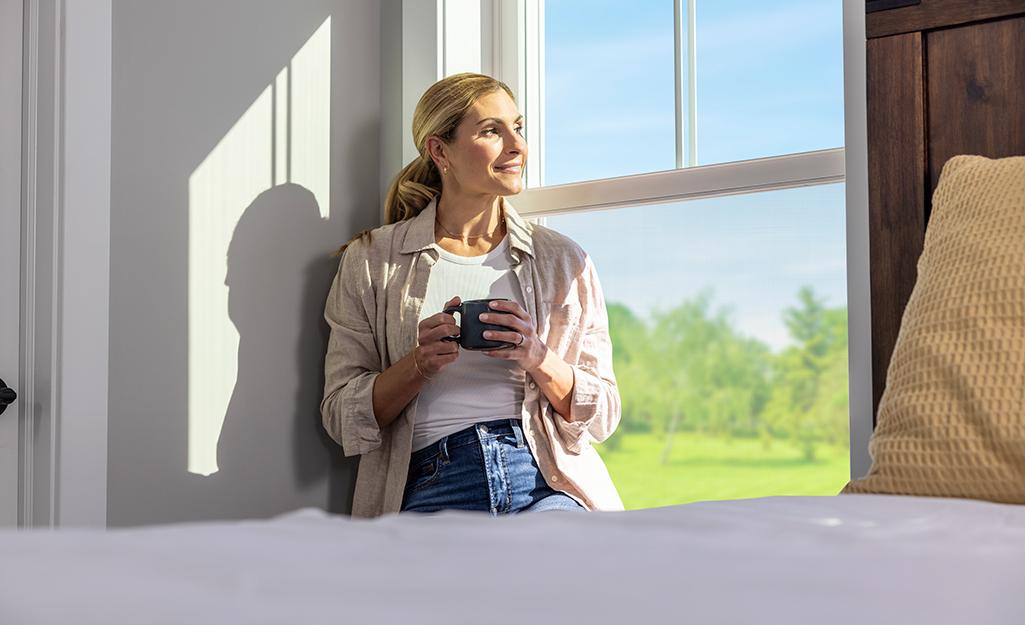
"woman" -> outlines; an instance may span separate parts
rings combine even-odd
[[[326,429],[348,455],[361,454],[352,513],[362,518],[403,510],[430,512],[442,509],[482,510],[497,514],[556,509],[622,509],[622,504],[601,459],[590,444],[607,438],[619,422],[620,410],[604,303],[594,267],[582,250],[565,236],[523,221],[503,198],[520,193],[527,148],[522,136],[522,120],[509,87],[485,75],[461,74],[441,80],[428,89],[414,111],[413,134],[420,155],[395,178],[385,198],[386,226],[356,236],[343,250],[339,271],[326,304],[326,317],[331,327],[322,413]],[[484,337],[514,345],[499,351],[466,351],[447,338],[461,333],[454,316],[441,311],[464,300],[500,297],[480,319],[509,329],[487,333]]]

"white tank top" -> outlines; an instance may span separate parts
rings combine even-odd
[[[416,409],[412,446],[413,452],[478,422],[522,417],[524,372],[510,361],[490,358],[478,352],[459,349],[459,357],[420,391]],[[519,283],[511,268],[513,261],[506,236],[489,254],[473,257],[460,257],[435,246],[440,258],[431,271],[420,320],[441,312],[448,301],[457,295],[463,300],[494,298],[508,298],[525,307]]]

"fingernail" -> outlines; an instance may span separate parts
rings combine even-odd
[[[488,315],[486,314],[481,314],[479,318],[480,320],[484,321],[488,319]]]
[[[489,331],[485,331],[482,335],[486,338],[491,338],[493,334]]]

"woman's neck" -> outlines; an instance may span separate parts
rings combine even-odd
[[[476,256],[488,253],[501,242],[506,233],[503,198],[499,196],[471,198],[443,194],[438,199],[436,210],[435,237],[437,244],[447,251],[460,256]]]

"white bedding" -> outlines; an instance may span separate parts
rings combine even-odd
[[[432,518],[393,516],[373,521],[353,521],[307,509],[266,521],[199,523],[116,530],[0,531],[0,623],[7,625],[66,623],[86,624],[441,623],[924,623],[1025,624],[1025,507],[961,500],[861,495],[830,497],[783,497],[702,503],[623,513],[543,513],[496,520],[478,515],[448,513]]]

